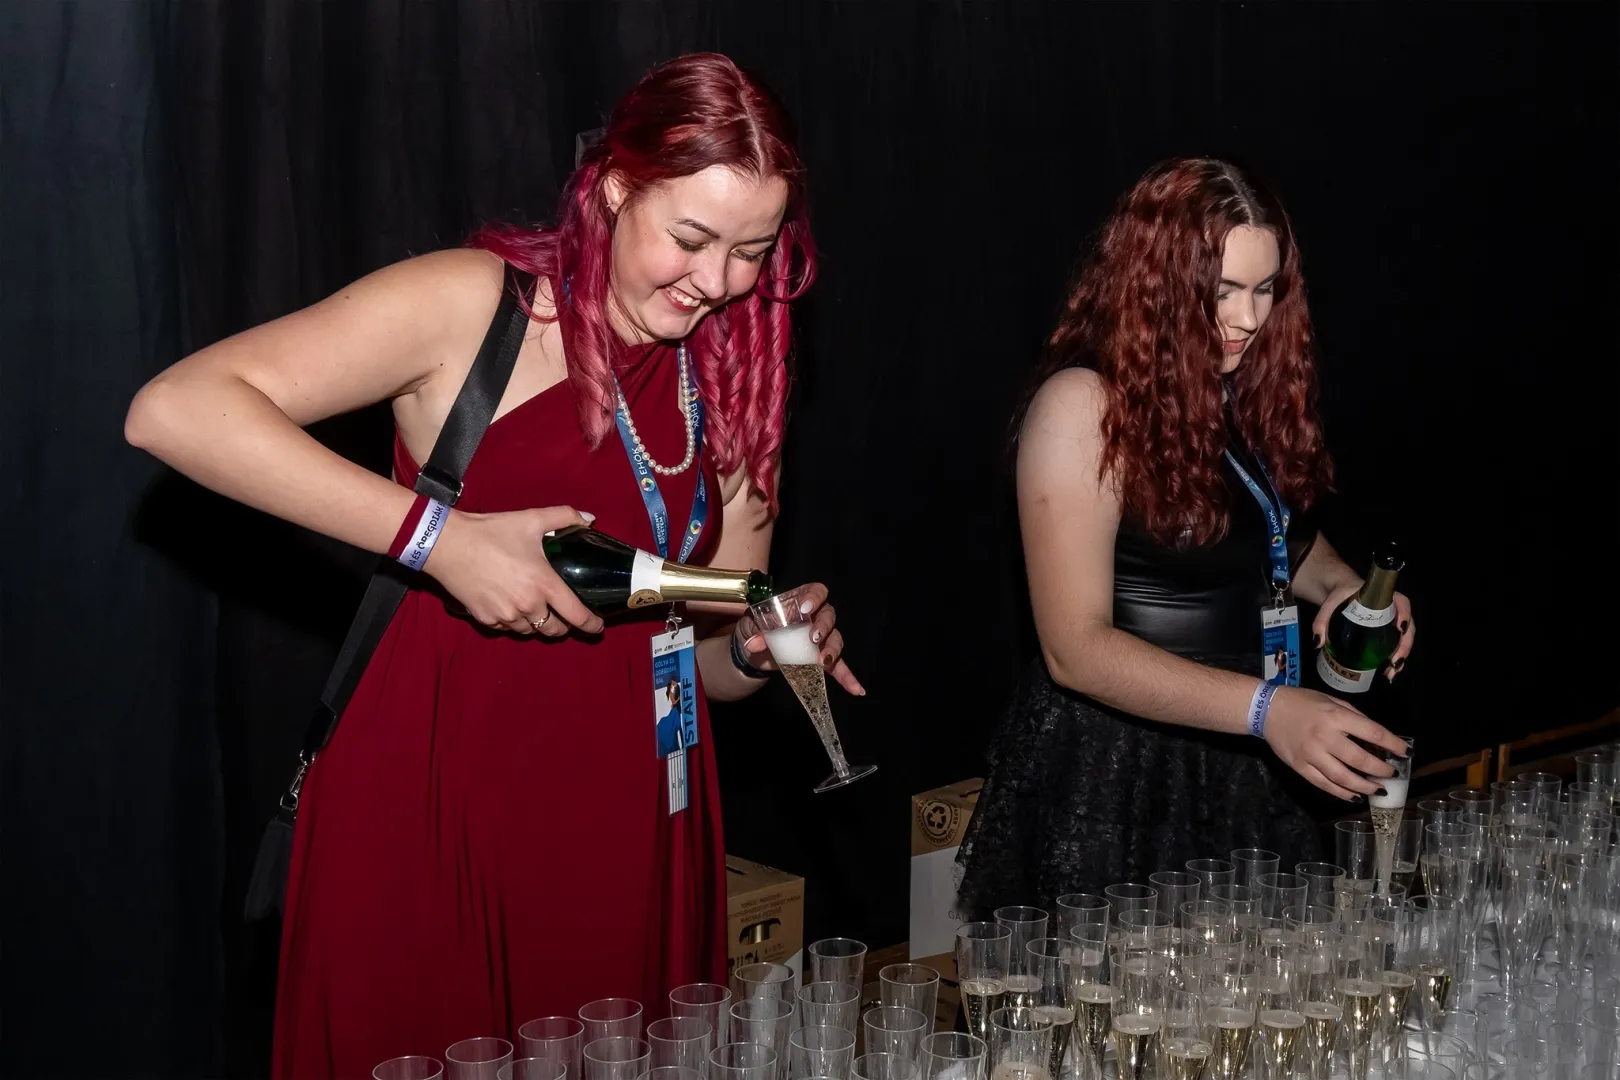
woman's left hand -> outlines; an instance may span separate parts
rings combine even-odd
[[[1412,616],[1410,600],[1402,593],[1396,591],[1394,598],[1397,626],[1402,636],[1385,670],[1386,678],[1391,681],[1398,675],[1412,649],[1415,636],[1415,623]],[[1322,648],[1327,636],[1333,615],[1344,602],[1357,594],[1362,586],[1361,580],[1354,580],[1331,591],[1322,604],[1313,625],[1313,631],[1316,647]]]
[[[825,585],[817,583],[802,587],[801,611],[805,614],[814,614],[811,629],[812,641],[819,647],[821,664],[846,691],[855,696],[866,696],[865,690],[843,659],[844,640],[836,625],[836,611],[827,601],[828,591]],[[761,671],[773,671],[777,669],[771,657],[764,635],[751,615],[744,614],[734,630],[750,665]]]

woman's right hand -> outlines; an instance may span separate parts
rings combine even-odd
[[[1403,756],[1407,751],[1404,741],[1344,701],[1316,691],[1294,687],[1277,689],[1266,717],[1265,738],[1279,758],[1315,786],[1346,801],[1381,790],[1377,778],[1395,775],[1392,766],[1353,742],[1350,735]]]
[[[587,518],[569,507],[546,508],[486,514],[452,512],[424,568],[481,624],[515,633],[562,637],[574,629],[596,634],[604,628],[602,619],[588,610],[552,569],[543,554],[544,534],[567,526],[589,524]]]

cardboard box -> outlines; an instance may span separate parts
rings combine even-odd
[[[956,929],[965,919],[958,913],[955,860],[984,782],[976,777],[914,796],[911,805],[911,863],[909,949],[912,961],[932,966],[942,974],[942,1000],[945,984],[954,988],[956,977],[954,949]]]
[[[727,856],[725,862],[727,874],[728,928],[728,977],[737,966],[759,962],[782,963],[793,969],[796,981],[801,979],[804,921],[804,879],[786,872],[733,856]]]

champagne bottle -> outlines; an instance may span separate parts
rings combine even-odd
[[[770,597],[774,591],[771,577],[763,572],[687,566],[638,549],[593,528],[575,525],[547,534],[542,547],[552,568],[588,608],[603,616],[676,601],[697,601],[756,604]]]
[[[1396,544],[1387,543],[1378,549],[1368,577],[1356,596],[1345,602],[1332,616],[1326,642],[1317,656],[1317,673],[1327,686],[1342,693],[1359,694],[1371,689],[1378,671],[1385,666],[1398,644],[1401,634],[1395,623],[1394,595],[1397,575],[1405,566]]]

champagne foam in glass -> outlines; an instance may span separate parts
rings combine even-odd
[[[1369,813],[1374,827],[1378,879],[1381,893],[1388,894],[1394,871],[1396,840],[1402,822],[1408,791],[1412,759],[1413,739],[1405,737],[1406,754],[1398,758],[1386,752],[1382,756],[1395,770],[1395,774],[1387,778],[1377,778],[1383,789],[1382,795],[1376,792],[1368,796]]]
[[[780,667],[795,666],[819,666],[819,652],[811,637],[810,626],[808,623],[768,631],[766,635],[767,644],[774,660]]]
[[[812,637],[813,614],[803,610],[814,605],[804,600],[804,589],[799,589],[774,596],[750,608],[750,615],[764,636],[773,659],[809,716],[835,771],[814,789],[818,794],[835,789],[871,774],[876,766],[851,766],[845,757],[828,702],[825,671],[821,663],[820,649]]]
[[[1375,793],[1369,797],[1369,806],[1379,808],[1405,808],[1410,780],[1397,776],[1379,779],[1386,792],[1382,795]]]

